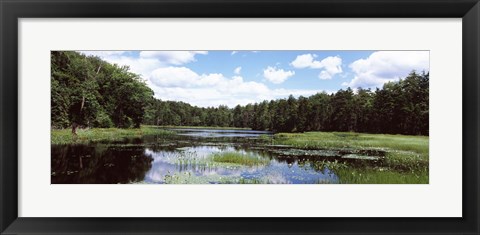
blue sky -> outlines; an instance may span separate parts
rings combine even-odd
[[[308,96],[324,91],[330,93],[349,87],[355,89],[359,87],[368,88],[382,87],[385,82],[397,80],[404,77],[412,70],[423,71],[429,71],[429,51],[424,51],[81,51],[85,54],[98,56],[108,62],[129,66],[132,72],[140,74],[147,84],[155,93],[155,97],[164,100],[184,101],[193,105],[204,107],[223,105],[233,107],[238,104],[244,105],[249,103],[288,97],[291,94],[297,97],[301,95]]]

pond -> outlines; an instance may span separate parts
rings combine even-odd
[[[360,152],[356,150],[343,149],[339,150],[308,150],[296,149],[286,146],[272,145],[272,133],[266,131],[206,129],[171,129],[176,135],[146,136],[139,138],[131,138],[121,141],[99,142],[87,144],[52,145],[51,184],[131,184],[238,184],[303,184],[338,183],[339,179],[335,173],[330,167],[334,164],[347,161],[351,164],[362,164],[366,161],[376,164],[381,160],[383,152]]]

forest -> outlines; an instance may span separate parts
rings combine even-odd
[[[110,127],[127,128],[138,128],[142,124],[164,126],[205,126],[250,128],[256,130],[268,130],[277,132],[344,131],[371,133],[421,135],[429,135],[429,73],[412,71],[407,77],[384,84],[382,88],[373,90],[359,88],[354,91],[350,88],[342,89],[332,94],[321,92],[309,97],[295,97],[291,95],[287,98],[271,100],[230,108],[224,105],[217,107],[197,107],[183,102],[154,99],[154,93],[140,76],[129,71],[127,66],[113,65],[98,58],[70,51],[52,51],[51,56],[51,123],[52,129],[62,129],[74,126],[106,128]]]
[[[139,127],[143,120],[146,108],[153,102],[153,91],[145,83],[139,75],[129,72],[129,68],[110,64],[97,57],[88,57],[76,52],[51,51],[51,126],[55,129],[67,128],[75,124],[84,127],[117,127],[122,128]]]

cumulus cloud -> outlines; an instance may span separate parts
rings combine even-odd
[[[301,55],[297,56],[295,60],[291,62],[291,65],[296,68],[302,69],[303,68],[318,68],[319,61],[314,61],[314,58],[318,56],[310,54],[303,54],[305,55]]]
[[[368,58],[356,60],[351,64],[349,66],[354,74],[354,78],[349,82],[343,83],[342,85],[354,88],[362,87],[367,88],[381,87],[385,83],[391,81],[395,81],[401,78],[405,78],[412,70],[416,70],[417,72],[424,71],[429,71],[429,51],[379,51],[371,54]]]
[[[159,53],[158,51],[143,51],[138,53],[130,51],[82,51],[83,54],[97,56],[108,62],[117,64],[122,66],[125,65],[129,66],[131,71],[140,75],[145,79],[147,84],[155,93],[155,97],[164,100],[182,101],[201,107],[209,107],[223,105],[227,105],[232,108],[238,104],[242,105],[274,99],[284,98],[291,94],[296,97],[301,96],[310,96],[323,90],[291,89],[271,89],[261,82],[247,81],[239,75],[241,71],[241,67],[235,68],[239,73],[232,77],[226,77],[222,74],[216,73],[199,74],[183,65],[176,65],[179,63],[189,63],[195,61],[195,56],[205,54],[206,52]],[[295,73],[292,71],[286,71],[272,68],[267,73],[273,81],[285,80]]]
[[[81,53],[85,54],[85,55],[102,57],[115,56],[121,55],[126,53],[126,51],[78,51]]]
[[[238,66],[240,67],[235,68],[234,71],[235,74],[240,74],[242,67]]]
[[[205,55],[209,53],[206,51],[140,51],[138,56],[134,56],[131,51],[79,51],[86,55],[97,56],[108,62],[122,66],[124,65],[129,66],[131,71],[140,75],[146,80],[155,69],[172,65],[180,65],[196,61],[195,56],[198,55]]]
[[[290,77],[294,75],[296,73],[293,71],[285,71],[282,69],[278,69],[275,67],[268,66],[267,68],[263,70],[263,74],[266,79],[271,82],[275,84],[279,84],[284,82],[285,81]]]
[[[145,79],[147,79],[151,72],[155,69],[159,67],[166,66],[166,63],[155,58],[145,58],[132,56],[130,51],[81,51],[79,52],[88,55],[93,56],[97,56],[106,61],[113,64],[117,64],[121,66],[129,66],[130,70],[135,73],[139,74]]]
[[[342,59],[338,56],[331,56],[327,57],[320,61],[314,59],[318,56],[314,54],[304,54],[296,57],[296,59],[290,63],[294,68],[301,69],[305,68],[318,69],[322,69],[318,77],[323,80],[330,79],[337,74],[342,73],[342,69],[341,67],[342,63]]]
[[[199,54],[204,55],[208,54],[208,52],[206,51],[141,51],[140,53],[140,57],[143,58],[154,58],[165,63],[173,65],[180,65],[188,63],[195,61],[195,55]]]
[[[167,100],[183,101],[201,107],[208,107],[222,105],[233,107],[239,104],[244,105],[251,103],[286,97],[291,94],[295,96],[310,96],[320,91],[318,90],[274,89],[269,88],[264,84],[259,82],[249,81],[244,81],[243,77],[239,76],[235,76],[228,78],[219,73],[203,74],[199,74],[186,67],[168,67],[157,69],[153,71],[149,82],[152,88],[155,92],[155,96],[160,99]]]

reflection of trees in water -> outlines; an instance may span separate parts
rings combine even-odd
[[[334,175],[336,170],[346,166],[359,168],[381,165],[381,161],[370,161],[358,159],[343,159],[342,155],[353,153],[363,155],[383,156],[378,151],[373,153],[348,150],[329,151],[316,155],[320,150],[300,150],[288,148],[276,148],[261,141],[247,138],[200,138],[177,135],[165,137],[152,135],[139,138],[130,138],[118,141],[102,142],[93,145],[58,145],[52,146],[52,160],[51,164],[52,172],[51,182],[55,184],[62,183],[104,184],[137,182],[150,178],[159,183],[166,174],[189,172],[197,176],[221,175],[238,176],[242,174],[256,174],[261,171],[267,170],[266,174],[275,174],[279,172],[267,172],[271,169],[284,170],[294,178],[301,173],[290,173],[298,167],[307,172],[316,172],[330,176]],[[259,156],[270,159],[274,168],[248,167],[235,168],[216,165],[204,159],[210,153],[207,148],[213,148],[217,151],[227,152],[232,151],[254,156]],[[311,177],[308,173],[300,177]],[[191,152],[192,148],[199,148]]]
[[[139,147],[109,147],[106,145],[99,144],[94,146],[80,145],[52,146],[52,155],[51,170],[52,172],[51,183],[55,184],[70,183],[92,184],[129,183],[143,180],[147,171],[151,168],[153,159],[151,156],[145,154],[143,148]]]
[[[225,146],[226,142],[230,146],[239,146],[242,148],[249,148],[249,147],[263,144],[267,143],[263,139],[251,137],[252,138],[242,137],[199,137],[184,135],[172,135],[167,137],[163,136],[148,135],[142,137],[143,144],[150,149],[156,152],[161,151],[174,151],[178,148],[184,147],[188,147],[211,146],[215,146],[220,147]]]

